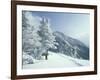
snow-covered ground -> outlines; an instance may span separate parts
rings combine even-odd
[[[48,59],[48,60],[43,59],[45,60],[33,60],[36,62],[33,64],[27,64],[23,65],[23,69],[35,69],[48,68],[60,68],[73,67],[87,66],[89,66],[89,61],[87,60],[77,59],[64,55],[65,54],[51,52],[49,50],[48,54],[49,52]]]

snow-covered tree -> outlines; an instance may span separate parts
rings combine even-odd
[[[37,32],[39,31],[39,19],[38,21],[37,17],[33,17],[32,14],[32,12],[23,11],[22,14],[22,44],[23,52],[27,53],[27,54],[32,56],[33,57],[37,57],[38,55],[36,54],[38,54],[36,50],[37,48],[41,46],[40,39],[41,41],[41,38],[38,34]]]
[[[78,50],[81,50],[76,46],[75,45],[73,49],[74,49],[73,57],[76,58],[81,58],[78,53]]]
[[[55,36],[54,36],[52,31],[50,27],[49,19],[45,18],[42,18],[41,22],[39,23],[41,23],[40,28],[39,34],[41,37],[42,38],[41,43],[42,43],[41,52],[39,56],[40,58],[42,54],[45,54],[47,58],[49,48],[56,48],[55,44],[56,44],[55,40]]]
[[[34,60],[32,56],[24,52],[23,51],[22,59],[22,63],[23,65],[28,64],[33,64],[34,62]]]

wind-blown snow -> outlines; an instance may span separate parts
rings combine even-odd
[[[23,69],[35,69],[48,68],[60,68],[73,67],[87,66],[89,66],[89,60],[85,60],[77,59],[64,55],[65,54],[51,52],[49,50],[48,54],[49,52],[48,59],[49,60],[42,59],[44,60],[34,60],[34,64],[27,64],[23,65]]]

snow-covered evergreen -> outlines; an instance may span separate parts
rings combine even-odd
[[[29,55],[33,57],[33,58],[39,56],[37,55],[38,53],[36,50],[37,48],[41,46],[40,39],[41,41],[41,38],[38,34],[37,32],[39,31],[39,28],[38,28],[39,25],[39,20],[36,18],[33,17],[31,12],[27,12],[23,11],[22,15],[23,13],[22,18],[22,44],[23,52],[24,52]],[[37,20],[38,23],[34,23],[36,22]],[[38,25],[37,27],[37,24],[38,24]],[[35,20],[36,19],[36,21]]]
[[[33,64],[34,62],[34,60],[32,56],[24,52],[23,51],[22,59],[23,57],[22,62],[23,65],[28,64]]]
[[[49,48],[56,48],[55,44],[57,44],[55,41],[55,36],[54,36],[52,31],[50,27],[49,19],[43,17],[40,23],[41,23],[40,27],[38,28],[40,28],[39,35],[41,36],[42,40],[41,41],[42,45],[41,48],[41,52],[39,56],[40,58],[43,53],[46,55],[48,55],[48,52]]]

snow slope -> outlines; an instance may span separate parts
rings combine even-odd
[[[23,69],[38,69],[41,68],[39,69],[44,68],[60,68],[73,67],[86,66],[90,65],[89,64],[89,61],[87,60],[81,60],[73,58],[70,57],[60,53],[57,53],[51,52],[49,50],[48,54],[49,52],[48,59],[49,60],[43,60],[45,59],[41,60],[33,60],[36,62],[33,64],[29,64],[23,65]]]

